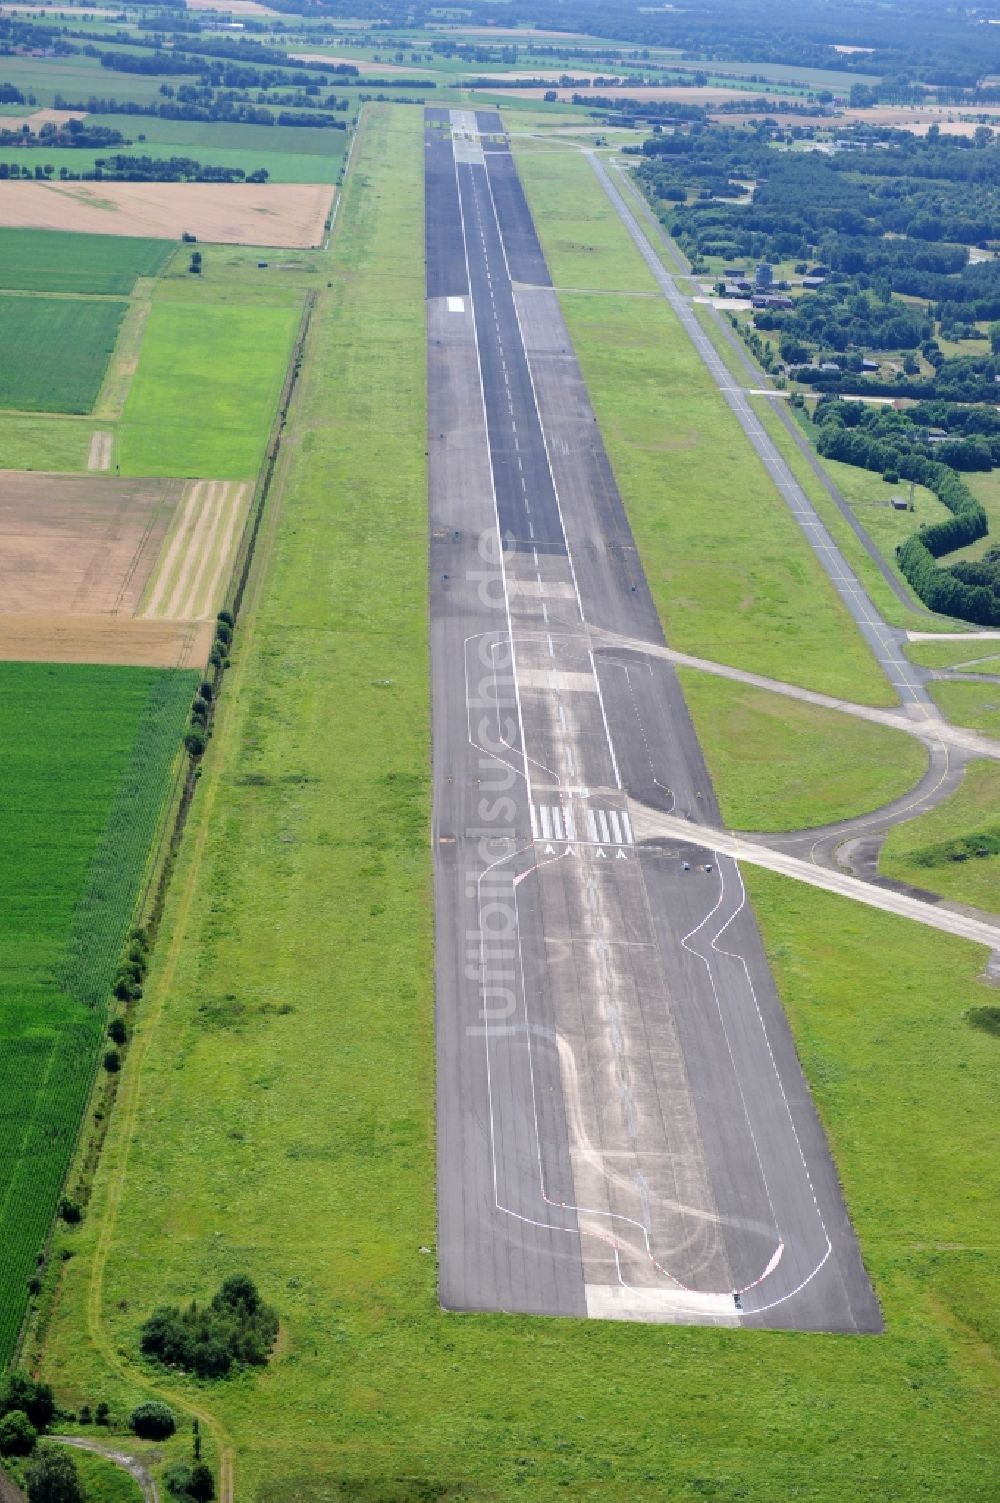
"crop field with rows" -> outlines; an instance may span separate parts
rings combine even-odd
[[[0,782],[5,792],[5,816],[0,828],[0,895],[6,920],[0,932],[0,1366],[9,1358],[28,1299],[29,1284],[55,1209],[101,1049],[113,972],[132,916],[196,680],[194,673],[97,666],[0,663],[0,720],[14,731],[0,743]]]
[[[30,411],[85,413],[93,409],[127,304],[118,300],[0,294],[0,406]]]
[[[137,278],[156,276],[174,247],[170,241],[108,235],[76,234],[60,231],[0,228],[0,287],[13,290],[87,294],[126,295],[132,291]]]

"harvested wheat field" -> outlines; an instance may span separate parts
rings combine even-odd
[[[329,184],[259,184],[81,182],[60,183],[7,181],[0,199],[0,226],[61,230],[143,237],[178,239],[187,232],[206,242],[300,248],[320,244],[335,189]]]
[[[183,493],[183,483],[175,480],[127,480],[109,476],[60,475],[0,471],[0,599],[6,612],[18,613],[134,615],[151,571],[159,556],[173,512]]]
[[[90,616],[0,614],[0,661],[58,662],[201,669],[206,663],[214,636],[214,622],[157,621],[96,615]]]
[[[234,552],[242,532],[250,486],[245,483],[197,481],[189,484],[147,586],[140,615],[153,619],[212,619],[223,602]]]
[[[427,73],[427,68],[415,66],[411,67],[372,59],[344,56],[338,56],[317,52],[292,52],[288,54],[290,59],[306,63],[324,63],[332,65],[348,64],[357,68],[360,75],[368,74],[384,76],[399,75],[414,77]]]
[[[186,0],[187,8],[191,10],[208,10],[237,15],[276,15],[280,13],[256,0]]]
[[[0,128],[6,131],[19,130],[26,125],[34,132],[38,132],[44,124],[52,124],[60,127],[72,120],[81,120],[86,118],[86,112],[81,110],[66,110],[50,108],[40,108],[21,115],[0,116]]]
[[[0,471],[0,659],[119,663],[154,666],[201,666],[211,646],[215,614],[223,603],[246,518],[250,487],[242,483],[153,479],[132,480],[108,475],[61,475]]]

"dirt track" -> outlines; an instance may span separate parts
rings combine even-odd
[[[206,242],[304,248],[320,244],[335,190],[328,184],[99,183],[93,182],[57,183],[7,181],[0,199],[0,226],[179,239],[185,231]]]

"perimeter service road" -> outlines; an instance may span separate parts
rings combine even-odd
[[[437,948],[439,1247],[441,1301],[450,1308],[871,1332],[882,1324],[734,859],[683,836],[636,845],[636,830],[670,815],[708,829],[720,823],[715,797],[665,642],[498,115],[430,109],[426,118],[426,226]],[[628,640],[629,647],[592,649],[592,630]]]

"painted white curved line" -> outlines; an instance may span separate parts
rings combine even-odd
[[[711,1293],[726,1297],[742,1295],[759,1286],[777,1266],[784,1250],[784,1242],[781,1238],[765,1270],[755,1279],[742,1287],[720,1291],[695,1290],[669,1271],[654,1255],[647,1226],[624,1213],[580,1206],[572,1202],[558,1201],[549,1196],[545,1187],[533,1062],[532,1029],[528,1013],[516,885],[541,868],[563,858],[565,852],[547,861],[536,862],[512,881],[522,1000],[527,1045],[540,1195],[546,1206],[571,1212],[575,1215],[622,1222],[637,1229],[642,1235],[647,1257],[656,1271],[678,1288],[690,1293]],[[606,1235],[595,1229],[562,1226],[517,1212],[502,1202],[499,1193],[490,1049],[489,1011],[484,1005],[483,1015],[494,1205],[499,1212],[523,1223],[545,1230],[593,1237],[613,1249],[617,1255],[619,1248],[631,1250],[615,1237],[613,1231]],[[477,899],[481,905],[482,880],[491,872],[518,856],[525,854],[529,848],[523,847],[500,858],[486,867],[477,880]],[[485,968],[485,942],[483,928],[480,924],[480,967]]]

